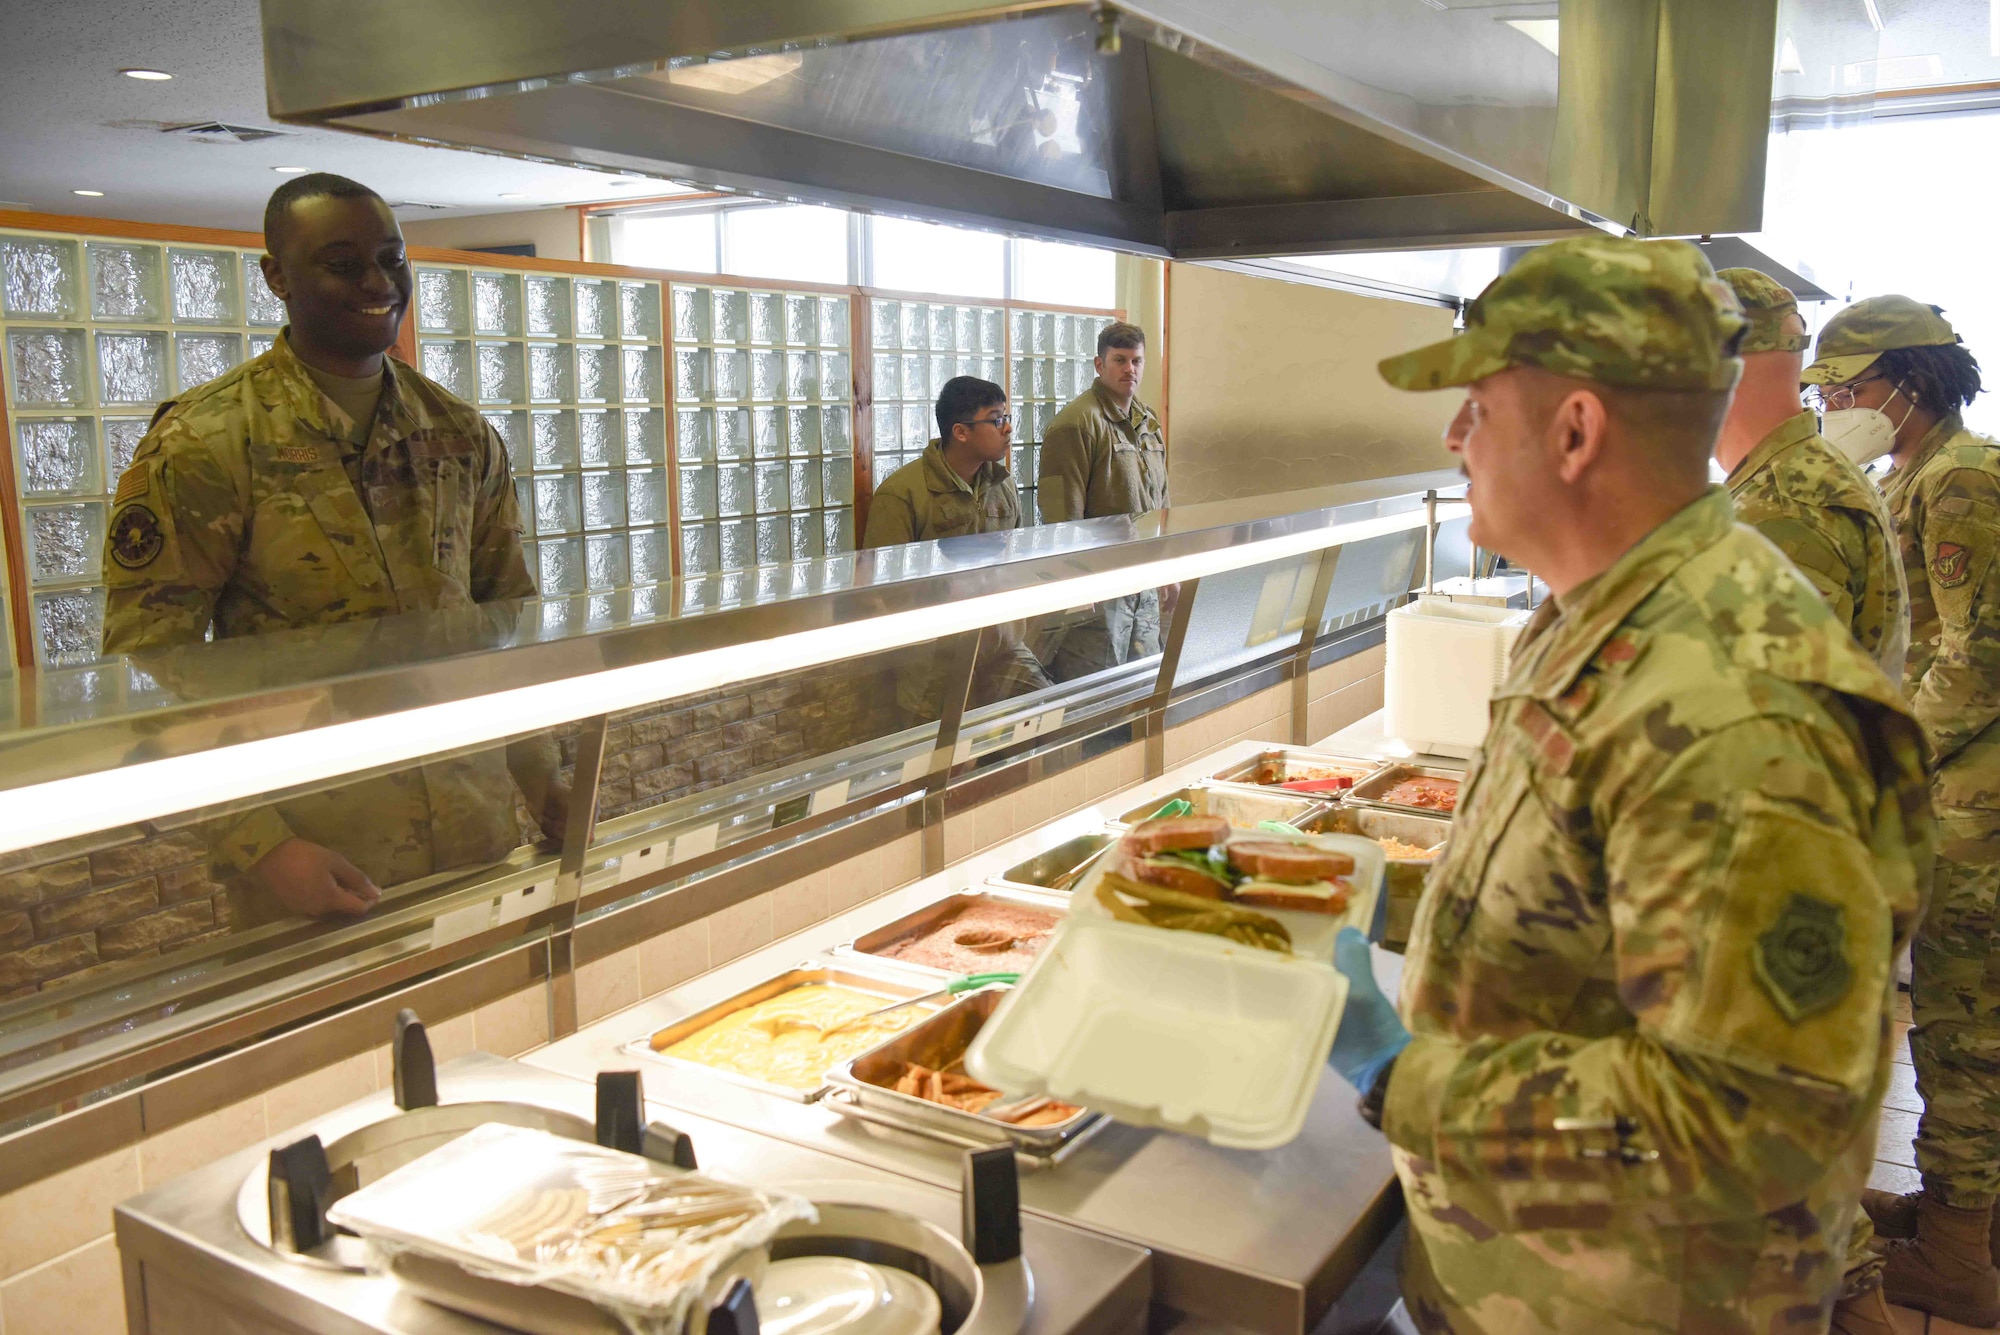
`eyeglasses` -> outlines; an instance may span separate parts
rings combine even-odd
[[[964,420],[956,424],[971,425],[991,424],[1002,430],[1010,429],[1015,419],[1011,414],[1003,413],[990,418],[984,417]]]
[[[1875,381],[1884,381],[1886,377],[1874,374],[1845,384],[1827,387],[1811,386],[1806,389],[1805,400],[1807,405],[1815,411],[1820,412],[1849,410],[1855,406],[1855,390],[1861,385]]]

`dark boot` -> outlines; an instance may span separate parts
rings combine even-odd
[[[1857,1291],[1841,1298],[1833,1310],[1829,1335],[1896,1335],[1879,1273],[1865,1279]]]
[[[1940,1197],[1924,1194],[1919,1198],[1915,1239],[1892,1239],[1885,1245],[1884,1294],[1889,1302],[1927,1312],[1969,1325],[1988,1328],[2000,1327],[2000,1272],[1993,1261],[1991,1237],[1992,1207],[1959,1208],[1946,1205]]]
[[[1921,1191],[1899,1194],[1872,1189],[1864,1189],[1861,1203],[1873,1226],[1875,1234],[1882,1238],[1912,1238],[1916,1236],[1919,1202],[1923,1196]]]

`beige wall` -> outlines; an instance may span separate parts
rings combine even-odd
[[[1166,359],[1168,355],[1165,298],[1166,262],[1121,254],[1116,257],[1114,306],[1126,312],[1126,319],[1146,331],[1149,344],[1138,395],[1141,401],[1153,406],[1164,415]]]
[[[1449,336],[1453,317],[1449,310],[1177,263],[1169,274],[1167,343],[1171,350],[1168,439],[1172,499],[1180,504],[1268,493],[1453,466],[1439,438],[1462,397],[1454,391],[1412,395],[1386,386],[1375,371],[1379,358]]]
[[[538,259],[581,260],[576,212],[567,207],[403,222],[404,239],[413,245],[466,249],[479,247],[534,243]]]

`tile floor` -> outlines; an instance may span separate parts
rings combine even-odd
[[[1908,993],[1898,993],[1894,1051],[1896,1063],[1885,1099],[1878,1133],[1876,1166],[1869,1185],[1898,1192],[1915,1190],[1919,1185],[1912,1142],[1922,1104],[1916,1093],[1907,1040],[1910,1014]],[[1901,1335],[1971,1335],[1977,1328],[1903,1308],[1891,1308]]]

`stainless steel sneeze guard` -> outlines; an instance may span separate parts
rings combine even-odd
[[[382,0],[263,0],[269,109],[280,120],[658,176],[723,190],[908,215],[1178,258],[1502,243],[1570,234],[1602,223],[1665,235],[1756,231],[1760,217],[1777,0],[1563,0],[1559,55],[1477,5],[1346,0],[1152,0],[1113,4],[936,0],[783,0],[773,3],[491,0],[469,31],[465,11]]]

